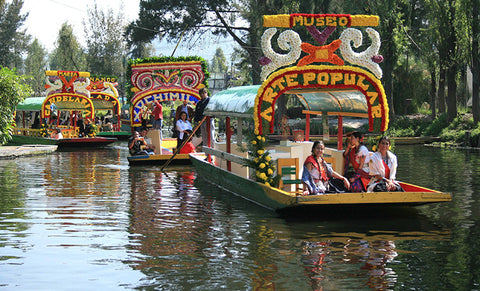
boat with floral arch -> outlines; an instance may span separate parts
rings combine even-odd
[[[68,71],[46,71],[46,97],[31,97],[18,104],[16,108],[15,120],[17,125],[14,130],[13,143],[20,143],[57,144],[59,148],[66,147],[101,147],[117,141],[117,138],[105,137],[97,137],[97,127],[94,123],[95,117],[95,108],[94,104],[95,100],[91,98],[89,89],[90,87],[90,72]],[[80,131],[80,119],[84,119],[91,123],[89,132],[83,136]],[[59,139],[51,138],[52,134],[54,130],[59,130],[62,134],[63,138]]]
[[[324,154],[325,160],[339,173],[343,172],[343,117],[368,118],[369,131],[382,133],[388,129],[389,113],[386,95],[381,80],[383,71],[379,65],[383,59],[379,52],[381,42],[378,32],[374,29],[379,23],[379,17],[374,15],[324,14],[263,15],[263,24],[266,29],[261,42],[264,56],[259,60],[263,67],[261,72],[262,84],[228,89],[212,96],[205,113],[212,117],[226,119],[226,142],[203,148],[207,160],[190,153],[190,157],[200,177],[220,187],[267,208],[279,211],[288,209],[319,208],[336,211],[347,208],[402,206],[411,206],[433,203],[451,201],[451,194],[401,182],[404,192],[336,193],[303,196],[299,194],[298,185],[302,169],[298,166],[309,155],[312,144],[310,140],[310,117],[321,115],[324,128],[328,128],[328,117],[337,117],[338,126],[337,139],[337,148],[327,148]],[[296,142],[285,140],[278,145],[266,147],[267,133],[273,133],[276,102],[284,93],[298,98],[305,108],[306,127]],[[252,120],[252,130],[255,134],[250,141],[242,141],[242,127],[246,120]],[[276,183],[282,168],[280,162],[290,163],[288,169],[293,170],[286,175],[291,183]],[[302,41],[298,30],[306,30],[312,37],[314,44]],[[288,53],[278,53],[273,50],[272,40],[280,28],[282,30],[277,37],[278,47]],[[363,52],[356,49],[363,45],[364,32],[370,39],[370,44]],[[237,127],[236,143],[232,142],[231,124],[235,118]],[[341,30],[339,38],[327,43],[334,30]],[[323,135],[323,139],[329,139],[328,130]]]
[[[132,131],[139,130],[142,126],[142,122],[145,117],[144,114],[148,108],[152,108],[156,102],[160,103],[178,101],[185,101],[190,105],[195,105],[201,98],[198,91],[202,88],[208,88],[208,79],[209,75],[206,62],[203,58],[196,56],[190,56],[186,57],[156,57],[130,60],[127,67],[127,75],[128,81],[127,86],[129,110],[129,125]],[[171,159],[171,164],[191,164],[188,153],[175,154],[178,146],[176,138],[164,137],[160,130],[150,129],[146,136],[155,147],[155,153],[148,155],[134,155],[127,158],[130,165],[162,165]]]

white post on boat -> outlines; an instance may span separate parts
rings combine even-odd
[[[322,116],[323,132],[323,140],[326,141],[330,140],[329,131],[328,115],[327,112],[322,112]]]
[[[305,137],[305,141],[309,141],[310,139],[310,113],[306,113],[306,120]]]
[[[337,149],[339,150],[343,150],[343,117],[342,115],[338,115],[337,117],[338,121],[337,136]]]
[[[237,117],[237,145],[240,146],[242,145],[243,135],[242,136],[243,126],[243,118],[239,117],[238,119]]]
[[[226,118],[226,147],[227,153],[231,154],[231,136],[232,134],[230,126],[230,118],[228,115]],[[227,169],[230,173],[231,171],[231,161],[227,161]]]
[[[211,123],[211,118],[212,117],[208,116],[206,118],[207,125],[206,123],[207,140],[207,147],[211,147],[211,126],[210,121]],[[208,162],[211,163],[212,161],[211,156],[212,155],[208,154]]]

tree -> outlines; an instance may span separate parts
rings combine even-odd
[[[47,68],[47,53],[45,49],[40,45],[36,38],[30,45],[28,49],[28,54],[25,60],[25,74],[31,77],[27,81],[36,96],[41,96],[44,91],[45,79],[45,73],[44,73]]]
[[[24,76],[18,76],[14,70],[4,67],[0,69],[0,146],[11,140],[11,137],[14,126],[14,114],[16,105],[27,97],[31,95],[32,91],[30,87],[26,85]]]
[[[59,32],[56,43],[56,47],[52,53],[50,57],[50,68],[53,70],[61,70],[82,71],[86,71],[87,67],[85,54],[82,48],[73,33],[73,28],[69,24],[65,22],[60,29]]]
[[[83,20],[84,29],[86,37],[87,49],[87,58],[90,72],[97,75],[112,75],[119,76],[124,74],[124,62],[126,55],[126,42],[123,36],[126,24],[124,21],[125,18],[122,12],[123,4],[116,15],[112,8],[105,12],[99,9],[95,1],[93,8],[87,9],[88,16],[87,21]]]
[[[225,74],[228,70],[228,66],[226,62],[226,58],[221,48],[217,48],[214,57],[212,58],[209,70],[212,73],[216,73]]]
[[[0,66],[5,66],[11,68],[20,68],[22,64],[22,54],[26,51],[29,40],[30,42],[30,37],[25,30],[20,30],[29,13],[23,14],[20,13],[23,5],[23,0],[14,0],[9,4],[4,2],[6,0],[0,0]]]
[[[467,18],[471,20],[469,24],[470,28],[470,37],[467,39],[471,40],[471,45],[468,45],[471,49],[469,53],[470,57],[468,59],[470,60],[469,65],[472,71],[472,108],[473,118],[476,125],[480,120],[480,0],[470,0],[464,2],[464,9],[466,10]]]
[[[262,15],[271,14],[294,12],[288,4],[295,1],[286,0],[266,1],[236,0],[238,1],[224,0],[211,1],[207,0],[192,1],[188,0],[179,0],[175,1],[165,0],[148,0],[140,2],[139,19],[129,24],[126,31],[127,41],[130,47],[142,42],[147,42],[157,38],[165,38],[169,40],[177,40],[185,30],[184,38],[192,38],[209,31],[215,35],[230,35],[239,46],[247,51],[251,67],[253,83],[260,84],[260,75],[261,69],[258,60],[262,55],[260,47],[261,36],[263,32]]]
[[[89,71],[96,75],[100,75],[115,76],[119,78],[120,89],[118,88],[120,92],[123,92],[123,85],[125,82],[125,69],[127,53],[126,48],[126,41],[123,35],[126,25],[124,21],[125,18],[122,12],[123,8],[123,3],[116,14],[111,8],[105,12],[99,9],[95,1],[93,8],[88,8],[88,19],[83,21],[84,29],[86,37],[87,47],[87,56]]]

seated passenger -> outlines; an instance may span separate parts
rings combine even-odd
[[[397,159],[396,155],[389,151],[390,143],[390,138],[384,136],[379,139],[377,151],[371,157],[369,165],[370,173],[372,177],[367,189],[367,192],[375,192],[398,191],[403,191],[400,185],[395,181],[396,177],[397,165]]]
[[[150,155],[148,154],[150,153],[145,150],[147,148],[147,144],[142,136],[140,136],[139,132],[135,131],[133,135],[130,139],[128,143],[128,145],[129,151],[131,155]]]
[[[152,144],[151,138],[148,138],[147,136],[148,130],[149,129],[141,127],[139,134],[143,138],[145,143],[146,143],[146,147],[143,149],[149,154],[154,154],[155,148],[156,148],[155,145]]]
[[[351,135],[347,137],[349,143],[344,153],[345,163],[346,170],[344,174],[349,180],[351,184],[351,188],[352,192],[365,192],[368,184],[370,182],[369,167],[370,153],[367,147],[362,143],[363,135],[359,132],[354,131]]]
[[[58,139],[63,139],[63,136],[61,132],[61,129],[57,128],[55,129],[54,130],[51,135],[51,138]]]
[[[182,154],[187,154],[195,152],[195,147],[192,142],[188,142],[181,148],[179,153]]]
[[[323,157],[323,153],[325,149],[325,144],[321,141],[315,141],[312,147],[312,155],[308,156],[304,163],[302,178],[302,182],[305,189],[303,195],[313,195],[327,193],[341,193],[351,188],[348,179],[334,171],[331,166],[324,161]]]

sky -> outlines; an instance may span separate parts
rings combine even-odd
[[[24,0],[24,4],[22,9],[22,13],[30,13],[24,25],[28,33],[39,40],[41,44],[48,52],[52,52],[54,48],[57,36],[62,24],[66,22],[73,27],[74,33],[82,46],[85,46],[84,34],[82,20],[87,18],[87,8],[94,8],[95,0],[69,1],[63,0]],[[174,56],[184,56],[195,55],[200,56],[209,61],[212,59],[217,47],[221,47],[227,59],[230,60],[230,56],[233,51],[234,40],[210,36],[194,39],[183,39],[180,43],[176,51]],[[112,9],[117,14],[123,2],[124,7],[123,12],[128,23],[138,18],[139,4],[140,0],[97,0],[96,2],[99,9],[105,11]],[[161,55],[170,56],[175,49],[176,43],[169,43],[165,41],[156,41],[154,44],[157,55]]]

